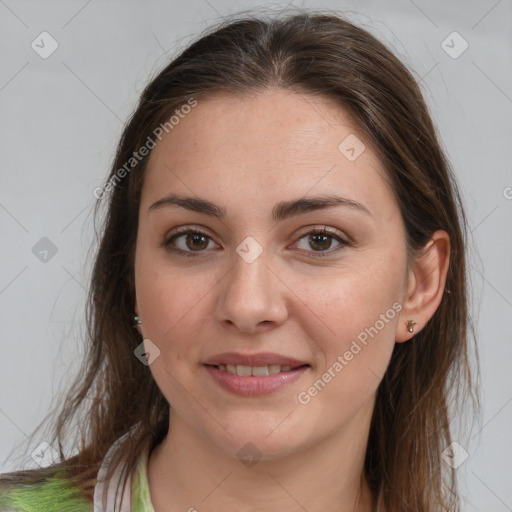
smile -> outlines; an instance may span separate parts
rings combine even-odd
[[[275,365],[255,366],[224,364],[214,366],[218,369],[218,370],[232,374],[236,374],[243,377],[252,376],[264,376],[277,374],[283,372],[288,372],[299,367],[293,367],[289,365]]]
[[[269,394],[277,391],[289,386],[311,370],[311,366],[307,363],[297,367],[289,365],[279,365],[253,366],[227,364],[211,365],[207,364],[203,366],[208,372],[215,382],[224,390],[237,395],[250,396],[259,396]]]

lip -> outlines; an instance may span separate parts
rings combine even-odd
[[[214,366],[206,365],[204,367],[212,377],[222,388],[235,394],[246,396],[259,396],[275,392],[295,382],[312,368],[305,364],[289,371],[276,374],[261,376],[241,376],[222,371]]]
[[[257,366],[276,365],[296,367],[308,364],[306,361],[302,361],[286,356],[269,352],[264,352],[253,354],[245,354],[233,352],[227,352],[211,357],[202,364],[209,365],[214,365],[229,364],[234,365]]]

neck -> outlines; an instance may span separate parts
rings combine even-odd
[[[198,432],[192,429],[176,414],[172,414],[168,434],[164,441],[152,451],[148,466],[148,476],[151,499],[156,512],[188,511],[193,512],[233,511],[254,512],[262,510],[269,512],[294,512],[299,511],[318,512],[327,510],[339,512],[372,512],[372,498],[370,489],[363,475],[363,468],[372,408],[360,412],[364,417],[360,417],[342,430],[316,444],[282,457],[268,460],[264,457],[253,465],[243,463],[237,458],[227,455]]]

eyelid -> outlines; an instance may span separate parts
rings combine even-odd
[[[169,243],[171,239],[172,239],[178,235],[182,234],[195,233],[207,236],[209,238],[216,243],[215,238],[211,233],[209,229],[201,225],[195,224],[193,225],[189,225],[179,226],[169,231],[164,237],[164,244]]]
[[[330,226],[325,225],[321,224],[316,224],[312,225],[309,225],[302,228],[296,236],[301,237],[312,232],[324,232],[330,235],[334,235],[342,238],[345,236],[342,232],[337,229]]]

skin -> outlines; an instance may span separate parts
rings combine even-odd
[[[449,259],[449,237],[445,231],[435,232],[424,256],[408,268],[403,220],[378,157],[342,107],[325,98],[302,95],[276,88],[245,96],[218,94],[203,100],[152,150],[142,191],[135,264],[136,310],[142,321],[140,333],[161,351],[149,368],[171,407],[170,426],[166,439],[151,453],[148,469],[150,493],[156,512],[193,511],[343,511],[371,511],[371,494],[364,479],[360,486],[371,418],[377,389],[389,362],[395,343],[407,342],[414,334],[409,333],[405,321],[415,319],[415,334],[428,322],[441,301]],[[210,356],[229,351],[252,353],[267,351],[293,356],[312,367],[294,384],[263,397],[241,397],[219,387],[201,364]],[[298,403],[297,394],[308,389],[350,348],[352,341],[390,309],[395,302],[403,307],[308,404]],[[364,204],[370,214],[343,205],[306,213],[274,223],[271,209],[279,202],[332,193]],[[205,198],[227,209],[225,221],[172,205],[148,212],[149,205],[170,193]],[[172,253],[162,245],[176,227],[188,225],[200,230],[209,238],[198,241],[184,234],[173,245],[192,254],[192,258]],[[337,147],[350,134],[355,134],[367,147],[355,161],[349,161]],[[261,245],[262,254],[249,264],[235,250],[248,235]],[[248,441],[257,447],[262,457],[252,468],[243,464],[236,454]],[[334,237],[316,245],[309,232],[327,226],[352,244],[343,247]],[[329,256],[314,258],[321,250]]]

